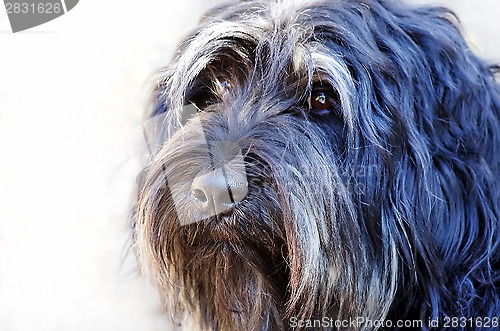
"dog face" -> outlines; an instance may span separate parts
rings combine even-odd
[[[412,8],[393,1],[353,0],[345,1],[247,1],[214,9],[180,48],[177,57],[162,72],[154,93],[153,130],[148,132],[152,153],[141,188],[134,217],[135,237],[140,264],[156,283],[171,314],[187,312],[197,317],[201,326],[216,329],[288,329],[290,317],[302,320],[320,318],[380,320],[394,317],[428,319],[443,316],[480,316],[499,313],[498,283],[499,129],[500,98],[491,67],[471,53],[460,34],[451,13],[441,8]],[[371,329],[366,325],[359,325],[354,329]]]

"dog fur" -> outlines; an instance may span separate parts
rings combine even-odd
[[[500,211],[500,88],[494,77],[499,67],[478,58],[463,39],[456,17],[444,7],[415,7],[392,0],[250,0],[219,7],[210,12],[180,47],[174,61],[162,70],[154,92],[153,127],[146,133],[151,144],[150,162],[144,172],[134,216],[134,240],[142,270],[156,283],[168,314],[179,321],[190,317],[204,330],[291,330],[290,320],[311,321],[328,317],[340,321],[362,317],[368,320],[422,320],[421,329],[444,329],[445,318],[474,318],[454,329],[481,329],[475,318],[498,318],[500,311],[499,215]],[[216,200],[207,213],[193,189],[197,180],[218,169],[223,169],[231,201],[221,210]],[[324,329],[372,330],[398,327],[363,324],[344,328],[329,324]],[[328,108],[314,107],[326,97]],[[438,326],[429,323],[438,318]]]

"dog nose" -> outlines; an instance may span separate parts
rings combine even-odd
[[[218,168],[210,172],[198,175],[194,179],[191,188],[191,194],[202,210],[204,218],[221,214],[225,214],[239,202],[245,198],[248,192],[248,184],[245,173],[241,174],[228,168]]]

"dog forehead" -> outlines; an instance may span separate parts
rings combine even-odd
[[[344,105],[349,105],[354,89],[354,84],[345,60],[345,53],[350,52],[351,44],[339,42],[342,38],[341,34],[351,29],[346,24],[353,24],[346,15],[352,15],[353,8],[359,6],[363,1],[300,1],[244,1],[220,7],[209,13],[194,32],[179,48],[174,62],[159,73],[157,84],[153,97],[157,100],[154,113],[158,114],[163,109],[168,109],[176,113],[181,112],[187,96],[202,76],[208,77],[205,82],[215,81],[221,77],[214,77],[213,74],[231,78],[243,77],[243,80],[236,81],[236,85],[241,82],[248,86],[256,87],[255,93],[270,95],[274,93],[285,93],[284,89],[297,88],[293,93],[306,93],[317,79],[328,83],[341,91],[340,96]],[[285,86],[292,80],[292,87]],[[235,69],[241,71],[233,75]],[[345,3],[351,3],[350,7]]]
[[[210,21],[211,19],[236,20],[241,20],[247,18],[255,23],[260,23],[259,18],[264,18],[268,21],[280,21],[293,19],[296,14],[309,7],[313,8],[322,2],[330,6],[338,1],[318,0],[249,0],[247,1],[241,1],[231,2],[212,9],[203,18],[202,22]]]
[[[295,69],[303,66],[309,53],[330,47],[329,53],[334,52],[338,54],[350,52],[354,49],[362,49],[377,48],[372,41],[373,34],[372,29],[377,29],[378,22],[392,21],[388,15],[399,6],[390,1],[383,4],[365,0],[345,0],[341,1],[327,0],[251,0],[227,4],[208,12],[196,30],[181,46],[178,59],[192,63],[188,65],[196,70],[205,67],[206,63],[193,64],[202,56],[206,60],[222,55],[230,49],[242,51],[251,51],[268,47],[273,49],[267,56],[267,60],[286,60],[292,63]],[[316,47],[317,42],[323,44],[320,48]]]
[[[318,42],[323,43],[320,39],[328,39],[336,41],[335,33],[346,29],[345,27],[327,32],[329,25],[335,24],[335,14],[328,12],[339,6],[334,2],[314,1],[306,0],[274,1],[245,1],[240,3],[227,5],[208,13],[198,28],[180,47],[174,66],[181,72],[188,70],[192,73],[200,72],[216,59],[224,58],[219,64],[224,61],[245,62],[250,58],[256,62],[268,62],[267,66],[276,67],[280,69],[291,68],[296,71],[307,66],[318,64],[310,58],[312,52],[325,51],[326,47],[317,47]],[[252,63],[261,67],[263,63]],[[329,46],[338,46],[331,42]],[[259,53],[257,60],[254,53]],[[345,23],[346,19],[338,19]]]

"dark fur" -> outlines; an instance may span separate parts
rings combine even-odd
[[[494,78],[496,67],[475,56],[462,37],[455,18],[447,9],[432,7],[413,8],[395,1],[369,0],[319,0],[295,4],[291,1],[245,1],[213,10],[181,47],[174,63],[163,70],[155,95],[155,131],[152,155],[143,181],[134,218],[136,246],[143,270],[155,280],[170,315],[179,318],[191,315],[202,327],[217,330],[288,330],[290,318],[316,319],[328,316],[342,321],[361,316],[370,319],[420,319],[425,323],[434,318],[455,317],[492,317],[500,315],[499,215],[500,89]],[[197,208],[189,194],[194,176],[225,164],[227,151],[216,143],[229,142],[242,152],[248,184],[248,195],[229,212],[185,225],[181,219],[191,217]],[[327,114],[311,114],[305,101],[317,81],[336,88],[342,107]],[[216,80],[231,81],[231,90],[222,96],[217,96]],[[189,119],[183,106],[195,102],[202,110]],[[172,194],[180,194],[180,201],[176,206]],[[462,329],[476,329],[475,323]]]

